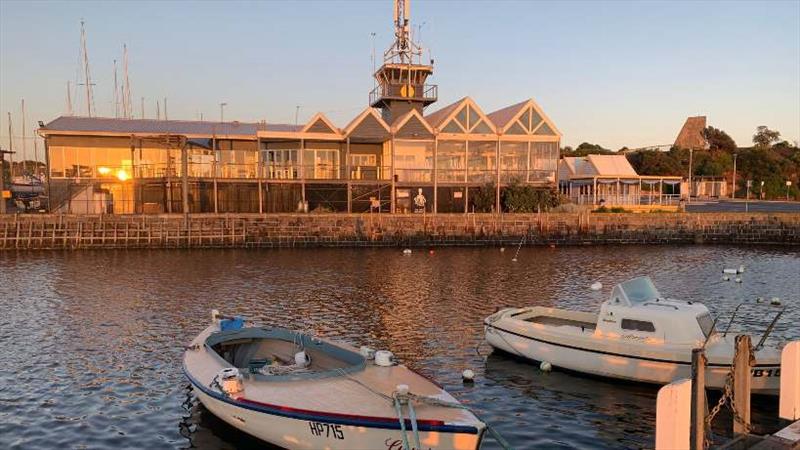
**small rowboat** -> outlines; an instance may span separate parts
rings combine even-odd
[[[715,331],[715,323],[706,307],[696,302],[663,298],[648,277],[639,277],[617,285],[596,314],[543,307],[511,308],[503,309],[485,319],[484,324],[486,340],[494,348],[553,367],[599,376],[657,384],[667,384],[677,379],[690,377],[692,349],[704,347],[708,361],[706,373],[706,386],[713,389],[723,389],[727,381],[735,351],[734,336]],[[777,395],[780,385],[780,353],[777,348],[763,345],[772,325],[754,350],[755,360],[751,369],[751,388],[754,393]]]
[[[281,328],[244,325],[243,319],[220,316],[215,310],[212,324],[195,338],[184,354],[183,369],[201,403],[211,412],[235,428],[273,444],[292,449],[479,449],[486,425],[443,389],[417,373],[395,362],[390,352],[359,349]]]

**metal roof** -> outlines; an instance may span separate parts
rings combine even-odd
[[[127,119],[92,117],[60,116],[39,129],[43,133],[63,131],[76,132],[100,132],[130,134],[174,134],[197,135],[251,135],[255,138],[257,131],[269,131],[292,132],[300,131],[301,126],[283,124],[234,122],[191,121],[175,120]]]

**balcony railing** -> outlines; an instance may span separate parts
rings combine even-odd
[[[417,100],[422,100],[427,104],[435,102],[438,97],[438,86],[431,84],[420,85],[401,83],[389,83],[380,85],[373,89],[370,93],[369,101],[371,106],[376,106],[380,101],[385,99],[404,100],[412,99]]]

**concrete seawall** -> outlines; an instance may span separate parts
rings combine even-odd
[[[272,215],[244,214],[226,215],[96,216],[44,215],[9,215],[0,217],[0,249],[196,248],[245,247],[426,246],[457,245],[501,245],[518,244],[524,235],[528,245],[643,244],[668,244],[703,243],[800,245],[800,214],[786,213],[685,213],[631,214],[549,213],[545,214],[403,215],[374,214],[344,215],[286,214]]]

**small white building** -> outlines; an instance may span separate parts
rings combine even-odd
[[[564,157],[559,162],[558,176],[560,192],[569,197],[572,202],[578,204],[612,206],[662,205],[677,205],[681,196],[681,176],[649,176],[637,174],[624,155],[589,155],[584,157]]]

